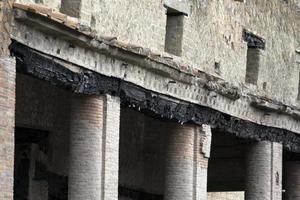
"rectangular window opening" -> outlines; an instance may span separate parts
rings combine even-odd
[[[262,37],[258,36],[247,30],[243,30],[243,40],[248,43],[247,44],[248,47],[247,52],[246,74],[245,78],[245,82],[248,83],[252,84],[257,85],[258,78],[260,65],[261,53],[262,50],[265,50],[266,45],[266,41]]]
[[[166,27],[165,46],[165,51],[169,53],[177,56],[181,56],[182,54],[182,44],[183,36],[184,18],[184,14],[175,10],[168,8],[167,11],[167,23]]]
[[[300,72],[299,72],[298,85],[298,91],[297,100],[300,100]]]
[[[258,80],[259,69],[260,59],[260,49],[258,48],[248,47],[247,54],[247,58],[246,73],[246,77],[245,82],[248,83],[256,85]]]

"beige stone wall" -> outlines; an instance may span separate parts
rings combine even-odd
[[[299,67],[295,61],[295,53],[296,47],[300,45],[300,39],[299,34],[300,24],[299,15],[293,2],[286,3],[278,0],[272,1],[246,1],[244,4],[238,1],[228,0],[218,1],[193,1],[191,15],[186,20],[183,47],[183,57],[194,62],[199,69],[215,74],[215,62],[220,63],[220,76],[231,82],[244,83],[246,71],[246,65],[247,45],[242,39],[242,33],[244,28],[266,39],[266,50],[263,51],[259,72],[257,88],[263,91],[263,83],[266,82],[266,94],[280,100],[295,103],[298,91]]]
[[[92,11],[91,26],[101,35],[110,36],[114,36],[123,41],[162,51],[164,50],[166,21],[165,8],[164,8],[161,0],[132,0],[128,1],[120,0],[101,0],[103,1],[92,0]]]
[[[299,66],[296,62],[296,55],[295,51],[300,45],[300,27],[299,2],[295,0],[287,2],[279,0],[270,1],[266,0],[244,1],[224,0],[200,1],[192,0],[190,3],[191,13],[185,18],[183,27],[182,56],[185,60],[199,69],[220,76],[230,82],[237,84],[244,84],[246,71],[247,45],[242,38],[243,29],[246,29],[266,39],[266,48],[262,53],[257,86],[247,85],[251,88],[258,89],[262,95],[266,95],[287,103],[299,104],[297,99],[299,75]],[[63,0],[70,3],[67,9],[80,8],[77,16],[90,25],[99,35],[116,37],[120,40],[155,50],[164,51],[166,27],[166,11],[163,0],[147,0],[143,1],[133,0],[128,1],[120,0],[105,0],[99,1],[93,0],[83,1]],[[34,0],[53,7],[60,7],[60,1]],[[23,1],[34,1],[32,0],[19,0]],[[215,69],[216,63],[219,69]],[[69,13],[63,9],[62,11]]]

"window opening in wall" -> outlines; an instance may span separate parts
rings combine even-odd
[[[260,54],[260,49],[256,48],[248,48],[247,53],[247,57],[246,74],[246,80],[245,78],[246,83],[257,84],[258,76],[259,72]]]
[[[298,93],[297,100],[300,100],[300,72],[299,72],[298,85]]]
[[[181,56],[182,54],[182,42],[183,36],[184,18],[184,14],[173,9],[169,8],[167,8],[167,23],[166,27],[165,46],[165,51],[169,53],[177,56]]]
[[[262,38],[244,29],[243,38],[247,43],[248,48],[247,51],[247,55],[246,72],[245,81],[246,83],[255,84],[256,86],[258,79],[260,65],[261,55],[261,50],[265,50],[265,40]]]

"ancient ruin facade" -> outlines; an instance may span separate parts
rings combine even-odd
[[[1,0],[0,6],[0,200],[222,200],[300,200],[300,36],[300,0],[89,0],[88,0]]]

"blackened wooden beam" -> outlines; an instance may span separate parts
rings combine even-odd
[[[295,152],[300,152],[300,136],[293,132],[287,130],[260,125],[249,121],[240,119],[207,107],[183,101],[145,89],[120,79],[112,77],[108,77],[86,69],[82,69],[80,73],[74,72],[64,67],[63,62],[58,62],[50,56],[32,49],[20,43],[13,41],[10,47],[11,54],[16,57],[18,73],[23,73],[48,82],[53,85],[60,87],[73,92],[88,95],[93,95],[108,94],[115,95],[120,97],[122,106],[131,108],[160,119],[175,121],[179,123],[209,124],[214,128],[218,128],[223,131],[230,133],[240,138],[251,139],[259,141],[265,140],[282,143],[287,150]]]

